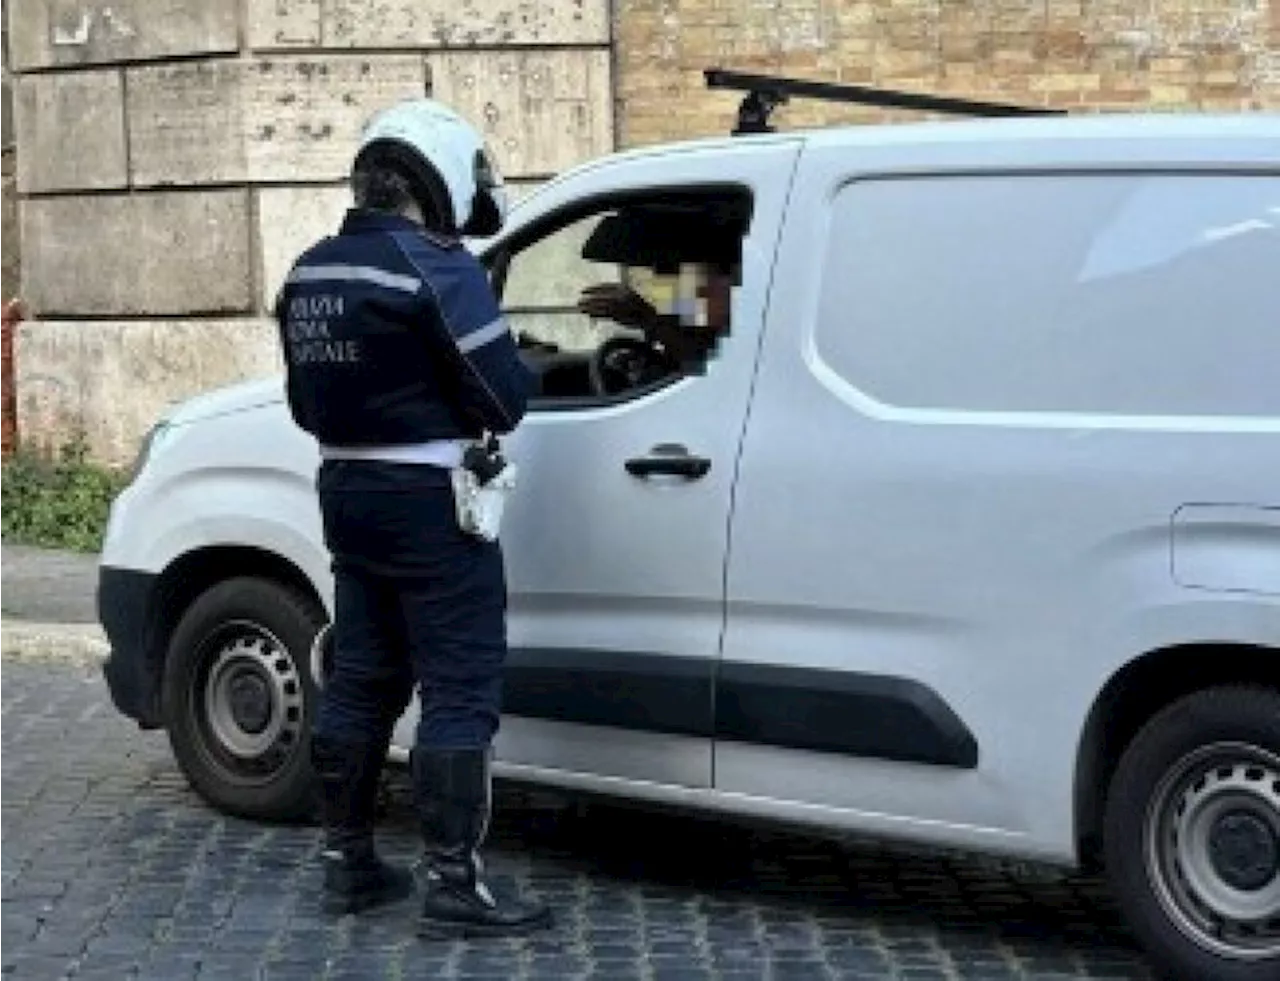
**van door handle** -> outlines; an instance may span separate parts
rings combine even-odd
[[[631,475],[642,478],[657,475],[667,475],[683,477],[689,480],[700,479],[708,473],[711,467],[711,461],[707,458],[691,455],[683,445],[661,444],[653,448],[648,455],[627,460],[624,467]]]

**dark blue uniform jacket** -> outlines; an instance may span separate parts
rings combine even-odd
[[[298,257],[277,298],[275,310],[286,360],[288,401],[295,422],[323,444],[333,446],[389,445],[478,436],[484,430],[505,434],[515,427],[525,412],[535,379],[524,365],[481,265],[460,243],[437,237],[401,217],[351,210],[337,235],[320,241]]]

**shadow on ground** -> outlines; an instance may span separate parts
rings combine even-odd
[[[762,908],[762,919],[782,925],[809,920],[829,930],[873,923],[877,933],[905,940],[923,935],[946,949],[1008,946],[1034,978],[1039,959],[1056,965],[1072,951],[1087,949],[1095,961],[1115,960],[1116,969],[1134,972],[1137,949],[1100,879],[1054,869],[861,839],[832,840],[777,826],[766,826],[577,794],[559,799],[519,785],[501,784],[496,793],[491,848],[556,865],[564,873],[609,880],[644,893],[677,901],[699,896],[705,909],[729,911],[746,903]],[[398,773],[389,781],[390,799],[383,821],[405,835],[414,831],[408,780]]]

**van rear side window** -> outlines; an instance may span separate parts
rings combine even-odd
[[[819,358],[851,384],[878,401],[900,407],[993,411],[1144,415],[1280,416],[1280,176],[1214,173],[909,177],[852,182],[836,194],[825,257],[815,342]]]

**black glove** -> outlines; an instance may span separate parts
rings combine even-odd
[[[496,437],[490,435],[485,443],[470,445],[463,454],[463,467],[475,475],[480,485],[485,485],[502,472],[506,464]]]

